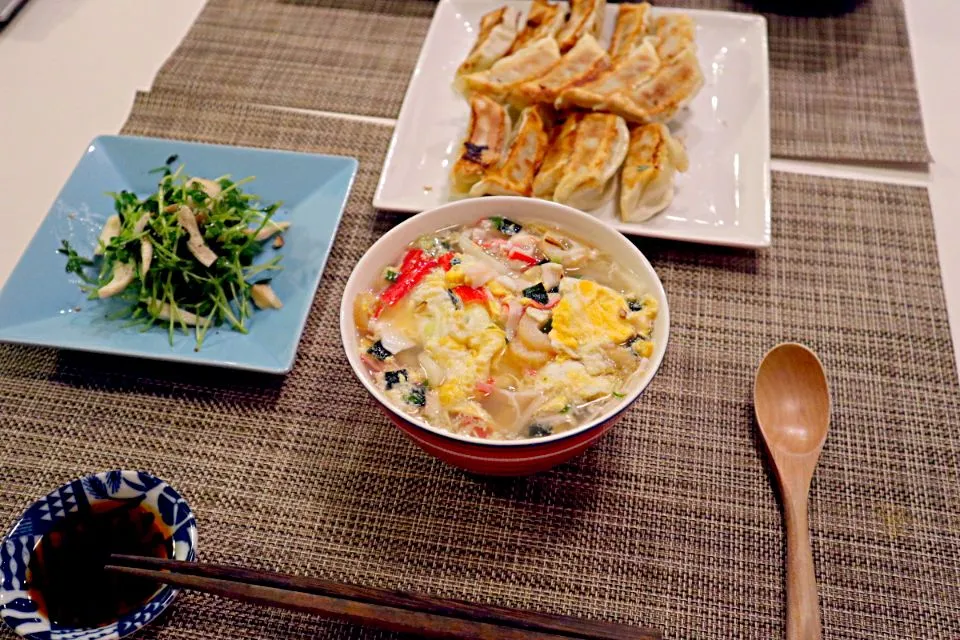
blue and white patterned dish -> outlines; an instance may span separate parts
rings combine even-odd
[[[150,601],[117,621],[101,627],[80,629],[60,627],[41,614],[25,587],[27,568],[32,554],[42,536],[70,514],[83,513],[91,510],[91,505],[109,500],[139,501],[157,514],[173,544],[173,559],[191,561],[196,559],[197,530],[194,515],[184,499],[165,482],[146,472],[121,470],[113,470],[69,482],[31,505],[3,541],[0,551],[0,619],[16,633],[30,640],[111,640],[129,635],[154,619],[167,608],[179,591],[169,586],[163,586]]]

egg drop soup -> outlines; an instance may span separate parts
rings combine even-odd
[[[635,275],[586,242],[544,224],[491,217],[468,227],[452,227],[418,239],[376,278],[375,286],[355,299],[354,313],[362,358],[373,381],[396,408],[431,425],[458,434],[493,440],[515,440],[541,437],[569,430],[592,420],[630,393],[641,377],[654,348],[653,326],[658,310],[657,301],[646,292]]]

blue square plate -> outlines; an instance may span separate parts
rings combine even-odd
[[[203,364],[283,374],[292,368],[296,349],[347,200],[359,162],[353,158],[193,143],[170,140],[119,136],[104,136],[93,139],[0,294],[0,341]],[[122,328],[124,321],[105,318],[114,307],[112,301],[89,300],[79,289],[77,277],[64,271],[65,258],[56,251],[65,238],[83,255],[92,255],[105,220],[114,212],[112,199],[104,192],[129,190],[143,197],[156,190],[158,175],[147,173],[175,154],[189,175],[212,178],[229,173],[234,180],[255,175],[256,179],[243,188],[268,203],[284,201],[274,219],[291,221],[281,253],[283,270],[275,274],[271,284],[284,305],[282,309],[255,312],[246,336],[224,326],[210,329],[200,350],[195,352],[195,337],[177,330],[172,347],[165,328],[154,327],[144,333],[139,327]],[[260,260],[270,259],[274,252],[269,243]]]

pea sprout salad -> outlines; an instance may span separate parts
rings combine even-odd
[[[82,289],[91,300],[114,298],[127,303],[108,318],[127,319],[126,326],[139,326],[145,331],[156,325],[167,328],[171,345],[178,327],[185,333],[193,333],[199,350],[210,327],[225,326],[246,334],[255,309],[279,309],[283,305],[269,284],[273,273],[282,269],[280,255],[255,263],[268,241],[275,248],[282,248],[289,222],[276,222],[272,219],[282,203],[262,204],[257,196],[243,192],[241,187],[255,178],[233,181],[228,175],[210,180],[186,174],[182,164],[174,171],[170,170],[178,156],[170,156],[165,165],[153,171],[161,174],[156,192],[143,199],[128,191],[107,194],[114,198],[115,213],[106,220],[93,257],[80,256],[66,239],[58,251],[66,257],[66,271],[80,276]]]

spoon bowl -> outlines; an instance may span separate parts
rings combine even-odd
[[[808,509],[808,495],[812,477],[828,432],[830,411],[830,394],[823,366],[815,354],[803,345],[784,343],[773,348],[766,354],[757,371],[754,390],[755,411],[759,427],[767,446],[781,487],[787,538],[787,640],[820,640],[822,633],[815,572],[809,534]]]
[[[826,378],[822,365],[816,355],[802,344],[784,343],[770,350],[761,363],[756,375],[755,392],[755,406],[757,418],[763,436],[772,454],[776,451],[796,455],[808,455],[822,448],[828,432],[830,409],[830,396]]]

